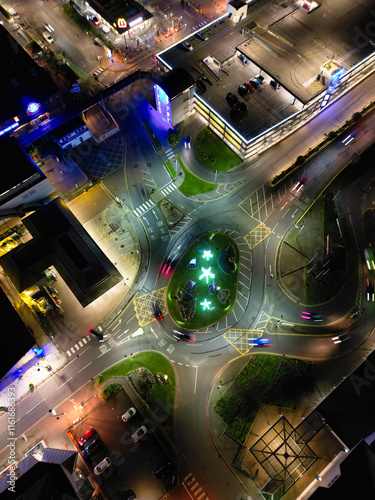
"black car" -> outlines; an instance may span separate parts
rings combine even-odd
[[[153,314],[156,321],[158,323],[164,319],[163,316],[163,315],[158,304],[155,303],[153,306]]]
[[[246,96],[249,92],[249,89],[244,85],[240,85],[238,88],[238,94],[242,97]]]
[[[226,97],[226,100],[229,105],[232,106],[236,103],[238,102],[238,98],[235,94],[231,93],[228,93]]]
[[[265,78],[261,75],[259,75],[255,78],[261,83],[263,83],[264,79]]]
[[[96,435],[89,439],[85,442],[82,448],[82,453],[84,457],[87,457],[93,454],[94,451],[101,446],[101,442],[99,437]]]
[[[247,107],[245,103],[238,101],[237,103],[233,104],[232,109],[234,112],[239,113],[243,113],[247,111]]]
[[[174,334],[173,336],[178,340],[183,340],[187,342],[194,343],[195,343],[195,335],[185,332],[180,332],[176,330],[173,330]]]

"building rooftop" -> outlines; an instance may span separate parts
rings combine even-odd
[[[145,21],[153,17],[153,15],[139,3],[134,0],[89,0],[85,5],[89,5],[109,23],[115,26],[117,25],[118,19],[125,19],[127,21],[135,17],[140,13]],[[128,28],[124,29],[116,28],[119,33],[125,32]]]
[[[183,67],[197,80],[204,76],[212,83],[202,95],[202,99],[213,108],[248,140],[291,115],[297,111],[326,88],[317,79],[321,67],[330,60],[335,60],[348,70],[375,51],[366,35],[366,23],[373,4],[372,0],[325,2],[309,14],[290,0],[281,3],[261,0],[248,6],[248,17],[235,25],[228,19],[214,22],[202,31],[210,37],[206,42],[194,35],[188,38],[195,50],[188,52],[178,43],[157,56],[170,68]],[[246,103],[249,112],[239,117],[231,116],[230,109],[225,100],[227,92],[237,93],[238,86],[261,72],[265,73],[282,85],[277,91],[265,81],[261,87],[240,100]],[[238,57],[239,52],[244,55],[243,60]]]
[[[43,271],[53,265],[84,308],[122,280],[122,276],[77,220],[60,198],[57,198],[22,220],[33,237],[30,241],[15,248],[0,258],[2,266],[16,288],[20,292],[32,286],[43,277]]]
[[[14,138],[7,136],[2,136],[0,139],[0,149],[2,153],[1,168],[1,178],[0,197],[8,191],[17,186],[21,183],[37,174],[40,178],[44,178],[44,176],[33,161],[21,148]]]
[[[195,81],[188,71],[183,68],[177,68],[169,72],[164,73],[156,79],[156,83],[164,90],[170,99],[172,99],[179,94],[193,85],[194,85]]]

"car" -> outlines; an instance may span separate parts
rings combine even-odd
[[[187,41],[186,41],[181,44],[183,48],[187,50],[187,51],[191,51],[193,50],[193,46]]]
[[[246,64],[251,61],[241,53],[238,53],[238,56],[240,60]]]
[[[246,81],[248,82],[244,82],[244,86],[250,91],[254,91],[255,89],[253,85],[250,81]]]
[[[375,265],[373,252],[371,248],[368,248],[364,250],[365,257],[367,266],[370,271],[375,270]]]
[[[52,309],[52,305],[51,304],[47,299],[47,298],[43,296],[36,300],[36,301],[41,312],[46,313]]]
[[[372,302],[374,302],[374,281],[367,278],[366,283],[366,297],[367,301]]]
[[[238,88],[238,94],[242,97],[246,96],[249,92],[249,89],[244,85],[240,85]]]
[[[99,475],[104,471],[110,466],[111,466],[111,461],[108,456],[107,458],[106,456],[100,463],[96,465],[94,469],[94,473],[97,475]]]
[[[51,33],[54,32],[54,28],[48,23],[44,23],[44,27],[47,31]]]
[[[360,132],[360,130],[358,129],[356,129],[346,137],[345,138],[342,142],[345,146],[352,142],[355,138]]]
[[[94,25],[98,25],[99,23],[99,19],[95,16],[91,14],[90,14],[86,16],[87,20],[92,22]]]
[[[271,86],[275,88],[275,90],[278,90],[280,88],[280,84],[274,80],[271,80],[270,83]]]
[[[250,78],[250,83],[252,84],[255,89],[259,88],[261,84],[261,83],[258,79],[254,78],[252,78],[251,80]]]
[[[95,429],[92,427],[90,427],[85,433],[85,434],[78,439],[78,443],[80,446],[84,446],[84,445],[89,439],[93,437],[97,437],[97,433]]]
[[[136,413],[136,409],[133,407],[131,407],[127,412],[122,415],[122,417],[121,417],[124,422],[126,422],[132,418]]]
[[[174,334],[173,336],[178,340],[183,340],[187,342],[194,343],[195,341],[196,336],[192,334],[185,332],[180,332],[176,330],[173,330]]]
[[[306,177],[304,177],[296,183],[291,190],[291,192],[297,193],[302,189],[306,182]]]
[[[185,139],[184,143],[184,147],[187,149],[190,149],[191,147],[191,136],[187,136]]]
[[[82,451],[81,449],[83,457],[88,457],[93,454],[96,449],[101,446],[101,442],[98,436],[93,436],[93,437],[86,441],[83,446]]]
[[[163,316],[163,315],[158,304],[156,302],[153,306],[153,314],[156,321],[158,323],[164,319]]]
[[[315,322],[319,322],[323,321],[323,315],[322,315],[318,313],[302,311],[301,316],[302,319],[310,320]]]
[[[132,434],[131,438],[134,443],[138,442],[147,432],[147,428],[145,426],[141,426],[137,431]]]
[[[203,41],[209,40],[208,39],[208,34],[202,32],[198,32],[197,34],[196,32],[196,37],[202,40]]]
[[[110,30],[105,24],[101,24],[99,27],[103,33],[107,34],[111,31]]]
[[[44,31],[43,34],[42,34],[45,39],[48,43],[53,43],[54,41],[53,37],[51,35],[48,31]]]
[[[105,335],[98,331],[94,328],[89,328],[91,329],[87,332],[91,335],[93,335],[98,338],[99,342],[104,342],[107,337],[107,335]]]
[[[261,84],[264,82],[264,77],[261,75],[257,75],[256,78]]]
[[[168,462],[155,471],[154,474],[155,478],[159,480],[164,478],[171,474],[176,470],[176,466],[171,462]]]
[[[231,106],[236,103],[238,102],[238,97],[234,94],[230,92],[229,92],[226,97],[226,99],[227,103]]]
[[[248,344],[250,346],[268,346],[272,345],[271,339],[258,337],[259,338],[251,339]]]
[[[166,262],[165,263],[162,268],[160,273],[163,274],[164,274],[164,273],[169,265],[170,265],[171,261],[171,258],[167,258]]]
[[[333,343],[336,344],[344,342],[350,339],[351,336],[346,332],[337,336],[333,337],[332,338]]]
[[[232,109],[234,111],[238,113],[245,113],[243,112],[247,111],[247,107],[245,103],[238,101],[238,102],[233,104]]]

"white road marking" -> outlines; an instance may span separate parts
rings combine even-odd
[[[57,388],[56,390],[60,389],[62,387],[72,379],[72,378],[71,376],[68,380],[58,387]]]
[[[79,373],[89,366],[90,365],[93,363],[91,362],[89,363],[80,370],[79,370],[78,374]]]
[[[38,403],[32,408],[28,411],[25,413],[27,414],[29,413],[42,403],[46,398],[45,398]]]

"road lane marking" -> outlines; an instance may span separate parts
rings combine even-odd
[[[90,365],[93,363],[91,362],[89,363],[84,367],[80,370],[77,372],[79,373],[89,366]]]
[[[197,382],[198,370],[198,366],[194,366],[194,368],[196,368],[195,380],[194,385],[194,395],[196,392]]]
[[[28,411],[25,413],[27,414],[29,413],[42,403],[46,398],[45,398],[38,403],[32,408]]]
[[[72,377],[69,378],[69,379],[60,386],[59,387],[58,386],[56,390],[60,389],[62,387],[72,379]]]

